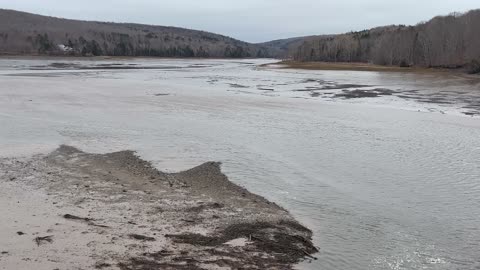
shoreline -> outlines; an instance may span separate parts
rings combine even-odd
[[[295,264],[306,259],[315,259],[312,255],[318,251],[312,244],[312,232],[299,223],[283,208],[229,181],[220,169],[220,163],[209,162],[189,170],[177,173],[164,173],[156,170],[149,162],[139,159],[132,150],[106,154],[90,154],[68,146],[62,146],[48,155],[38,155],[28,158],[0,158],[0,181],[3,209],[7,218],[0,221],[0,242],[4,243],[0,248],[0,262],[6,269],[33,268],[40,270],[57,268],[112,269],[128,270],[147,269],[216,269],[220,267],[258,269],[293,269]]]
[[[463,75],[467,77],[479,77],[474,74],[468,74],[463,72],[463,69],[432,68],[416,67],[409,67],[387,66],[377,65],[366,63],[359,63],[339,62],[335,63],[331,62],[303,62],[288,60],[280,61],[276,63],[267,64],[261,65],[264,67],[274,67],[282,69],[293,69],[316,70],[325,70],[348,71],[360,71],[383,72],[399,72],[423,74],[450,74]]]
[[[253,57],[243,58],[238,58],[216,57],[166,57],[144,56],[91,56],[69,55],[44,55],[40,54],[36,55],[32,54],[32,55],[5,54],[4,54],[0,54],[0,60],[5,59],[38,59],[42,60],[55,59],[61,59],[84,60],[121,60],[144,59],[164,59],[169,60],[173,59],[188,60],[240,60],[263,59],[271,59],[269,58],[257,58]]]

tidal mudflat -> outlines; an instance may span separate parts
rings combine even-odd
[[[479,267],[480,239],[480,189],[477,182],[480,176],[480,125],[478,116],[480,95],[478,78],[452,75],[282,69],[261,67],[269,60],[216,60],[106,59],[100,60],[57,59],[8,59],[0,61],[0,154],[8,160],[17,159],[22,162],[37,154],[46,156],[63,144],[78,148],[84,153],[104,154],[130,149],[160,171],[173,173],[188,170],[210,161],[222,162],[222,170],[232,182],[279,205],[313,233],[313,244],[321,249],[314,256],[319,260],[306,261],[296,267],[304,269],[472,269]],[[119,242],[147,248],[137,260],[153,259],[148,255],[160,251],[150,246],[167,241],[176,241],[178,245],[188,245],[189,237],[163,238],[164,234],[129,224],[129,218]],[[57,215],[58,223],[100,230],[111,223],[82,208],[81,203]],[[27,235],[14,235],[34,247],[38,245],[31,239],[39,237],[40,248],[64,242],[33,216],[37,213],[28,212],[43,231],[36,236],[23,229],[17,229]],[[204,204],[187,201],[185,206],[200,210],[184,220],[188,227],[197,217],[205,219],[228,206],[224,202],[201,200]],[[29,202],[32,210],[39,199],[50,202],[53,210],[60,202],[46,190],[11,186],[35,194],[38,200]],[[146,181],[146,189],[126,187],[127,195],[119,188],[119,197],[104,199],[121,201],[122,196],[149,198],[150,181]],[[27,171],[26,179],[16,183],[5,170],[1,172],[7,186],[34,180],[35,172]],[[97,185],[86,180],[72,195],[95,192],[84,186]],[[12,251],[5,250],[0,259],[7,261]],[[308,240],[309,233],[296,230],[298,234]],[[78,218],[65,220],[66,213]],[[208,236],[200,227],[198,234]],[[199,237],[198,242],[211,239]],[[28,201],[25,196],[16,201]],[[129,211],[127,205],[119,211]]]
[[[287,269],[305,257],[313,259],[313,254],[318,251],[311,242],[312,232],[293,219],[286,210],[230,182],[220,171],[220,164],[210,162],[180,173],[164,173],[155,169],[147,162],[139,159],[131,150],[107,154],[89,154],[68,146],[61,146],[49,155],[39,155],[26,159],[0,159],[2,195],[1,248],[3,269],[75,269],[216,269],[220,267],[258,269]]]

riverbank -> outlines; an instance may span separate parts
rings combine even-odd
[[[221,172],[219,163],[210,162],[184,172],[171,174],[160,172],[130,151],[105,154],[89,154],[68,146],[62,146],[48,155],[38,155],[28,158],[5,158],[0,160],[0,198],[2,218],[0,222],[0,259],[1,269],[75,269],[218,269],[222,267],[236,269],[240,267],[251,269],[292,269],[294,264],[306,258],[313,259],[312,254],[318,251],[311,242],[312,232],[300,224],[283,208],[230,182]]]
[[[35,54],[12,54],[0,53],[0,60],[4,59],[33,60],[79,60],[96,60],[100,61],[105,60],[119,61],[126,60],[140,60],[144,59],[161,60],[209,60],[238,60],[259,59],[252,57],[233,58],[223,57],[168,57],[146,56],[110,56],[106,55],[94,56],[70,55],[62,54],[55,55]]]
[[[433,73],[437,74],[446,73],[461,74],[467,76],[461,69],[428,68],[416,67],[410,67],[388,66],[377,65],[366,63],[351,63],[339,62],[335,63],[331,62],[303,62],[287,60],[288,61],[282,61],[272,64],[267,64],[263,66],[267,67],[286,68],[294,69],[317,70],[356,71],[390,72],[399,72],[422,73]]]

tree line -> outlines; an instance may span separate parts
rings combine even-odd
[[[43,16],[10,10],[0,10],[0,53],[11,54],[35,54],[93,56],[144,56],[167,57],[223,57],[232,58],[265,57],[271,56],[267,47],[244,42],[225,36],[202,31],[171,27],[134,24],[111,23],[79,21]]]
[[[212,56],[208,49],[201,46],[196,47],[187,43],[183,44],[163,44],[151,45],[148,41],[137,39],[132,39],[128,34],[112,33],[105,35],[110,38],[106,40],[100,39],[98,42],[96,39],[88,40],[82,36],[75,38],[69,38],[62,41],[57,41],[49,37],[48,33],[38,34],[34,37],[30,36],[26,38],[31,45],[32,52],[55,55],[64,54],[82,56],[143,56],[166,57],[200,57],[204,58],[213,57],[241,58],[256,57],[265,57],[269,55],[266,49],[258,49],[254,50],[238,45],[227,45],[219,53],[217,48]],[[61,42],[63,46],[59,47],[57,42]]]
[[[427,22],[420,23],[415,26],[390,26],[332,36],[319,37],[306,40],[302,45],[293,50],[293,58],[300,61],[351,62],[368,62],[381,65],[389,65],[406,67],[410,66],[456,68],[465,67],[472,73],[480,72],[480,33],[478,29],[480,25],[480,10],[474,10],[464,14],[454,13],[447,16],[438,16]]]

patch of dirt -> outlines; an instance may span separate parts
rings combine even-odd
[[[224,207],[224,205],[219,203],[208,203],[206,204],[202,203],[198,206],[197,206],[186,209],[187,212],[199,212],[210,209],[219,209]]]

